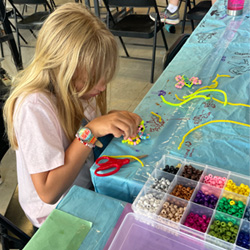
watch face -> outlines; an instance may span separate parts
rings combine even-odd
[[[84,141],[85,141],[89,140],[92,134],[90,130],[87,128],[83,128],[79,130],[78,134],[81,140],[82,139]]]

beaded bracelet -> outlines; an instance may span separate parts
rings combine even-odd
[[[96,146],[93,144],[87,143],[83,141],[77,136],[76,137],[80,143],[81,142],[84,146],[86,146],[90,148],[94,148]]]
[[[145,134],[144,132],[145,130],[144,121],[142,120],[138,128],[138,134],[134,137],[130,137],[126,140],[122,140],[122,143],[128,143],[130,145],[134,145],[134,146],[139,144],[141,141],[141,139],[146,140],[146,139],[150,139],[150,134]]]

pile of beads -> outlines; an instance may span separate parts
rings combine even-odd
[[[250,249],[250,224],[248,223],[244,223],[246,224],[243,224],[240,231],[237,239],[237,243],[236,243],[237,245],[247,249]]]
[[[180,185],[176,185],[171,193],[173,195],[186,200],[190,200],[191,197],[194,190],[194,188],[188,187],[183,187],[185,186],[178,184]]]
[[[245,220],[250,221],[250,204],[249,204],[246,209],[245,211],[244,218]]]
[[[217,210],[231,215],[236,217],[241,218],[243,217],[244,210],[246,205],[241,201],[236,201],[232,199],[228,199],[225,197],[223,197],[223,198],[219,200],[219,204],[218,205]]]
[[[170,220],[175,222],[179,222],[186,208],[185,206],[178,206],[176,202],[176,204],[167,201],[163,204],[163,208],[160,213],[160,216],[164,218],[166,218]]]
[[[239,228],[240,227],[231,221],[227,221],[229,222],[222,220],[215,220],[210,226],[208,234],[215,237],[231,243],[234,243],[236,239]]]
[[[171,183],[171,181],[170,180],[163,177],[160,178],[162,179],[155,179],[155,182],[151,185],[151,189],[152,188],[158,191],[167,192],[169,187]]]
[[[214,194],[208,195],[207,193],[207,195],[202,192],[202,190],[199,190],[196,195],[194,199],[194,202],[207,207],[214,209],[218,200],[218,199]]]
[[[191,212],[187,217],[184,223],[185,226],[189,227],[202,232],[206,232],[206,230],[209,224],[211,218],[208,217],[204,214],[200,216],[201,215],[197,214]]]
[[[160,205],[161,201],[162,197],[163,199],[164,194],[156,192],[150,192],[141,197],[140,198],[138,201],[138,208],[149,212],[152,213],[156,212],[156,211]]]
[[[203,172],[204,171],[195,168],[191,165],[186,165],[185,164],[184,169],[181,175],[182,176],[186,178],[198,181],[200,178]]]
[[[180,162],[176,167],[167,165],[165,167],[163,170],[165,172],[167,172],[172,174],[176,174],[181,166]]]
[[[203,182],[209,185],[214,186],[219,188],[223,188],[226,181],[227,180],[226,177],[213,176],[212,174],[209,174],[205,176],[204,175]]]
[[[242,183],[238,186],[233,182],[234,181],[230,179],[230,181],[229,179],[226,185],[225,190],[240,194],[241,195],[249,196],[250,190],[249,186]]]

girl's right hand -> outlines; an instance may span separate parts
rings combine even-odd
[[[86,125],[92,132],[95,137],[100,137],[104,136],[108,134],[112,134],[117,138],[124,136],[125,141],[126,140],[130,137],[135,137],[137,134],[138,127],[142,119],[139,115],[126,111],[113,111],[106,115],[101,116],[94,119]]]

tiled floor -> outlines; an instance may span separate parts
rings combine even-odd
[[[116,77],[108,87],[108,109],[121,109],[133,111],[152,86],[150,82],[149,83],[151,67],[151,62],[134,60],[130,59],[120,58],[119,69]],[[19,205],[17,195],[17,188],[15,192],[16,181],[15,160],[15,154],[10,149],[5,156],[0,166],[0,168],[4,181],[0,186],[1,201],[5,200],[7,204],[11,196],[12,199],[5,214],[6,207],[0,207],[0,212],[4,214],[8,218],[29,235],[32,235],[32,226],[23,213]],[[5,57],[2,63],[2,67],[13,77],[17,73],[12,59],[7,44],[4,44]],[[155,80],[159,77],[162,71],[162,60],[166,52],[163,48],[158,48],[156,55],[155,76]],[[139,56],[143,55],[151,57],[151,48],[128,45],[128,49],[131,55]],[[181,33],[181,24],[176,25],[176,34],[169,33],[165,30],[166,36],[169,48]],[[26,66],[31,58],[34,50],[33,48],[22,48],[24,66]],[[31,44],[34,44],[35,40],[27,31],[22,33]],[[187,23],[185,33],[191,33],[190,23]],[[55,4],[60,4],[67,1],[63,0],[57,0]],[[160,36],[158,36],[158,44],[162,44],[162,40]],[[128,42],[136,42],[129,39],[124,40]],[[120,47],[120,54],[123,55],[123,51]],[[150,39],[147,43],[152,43]]]

